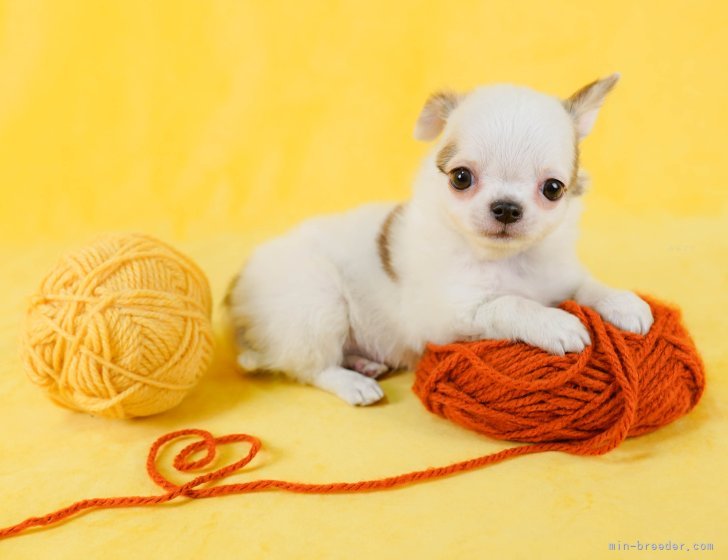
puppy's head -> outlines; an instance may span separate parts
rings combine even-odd
[[[506,254],[523,250],[542,239],[563,221],[571,198],[580,195],[584,188],[579,175],[579,141],[590,132],[606,95],[616,85],[619,75],[615,74],[583,87],[564,101],[523,87],[500,85],[478,88],[468,94],[441,93],[430,96],[415,126],[415,138],[430,141],[441,135],[432,158],[428,161],[430,179],[423,186],[460,231],[477,244]]]

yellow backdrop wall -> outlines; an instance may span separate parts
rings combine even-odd
[[[56,408],[24,379],[16,354],[16,336],[26,297],[60,251],[107,230],[140,230],[178,244],[208,271],[217,299],[254,244],[308,216],[343,209],[370,200],[406,198],[417,163],[428,147],[412,140],[413,123],[427,94],[441,87],[464,89],[488,82],[515,82],[564,96],[597,77],[619,70],[623,77],[583,148],[583,163],[593,176],[580,248],[587,264],[607,282],[648,292],[680,304],[708,367],[708,391],[702,405],[689,417],[657,433],[630,441],[607,457],[590,459],[545,454],[416,488],[361,496],[312,497],[275,494],[225,498],[177,507],[94,513],[58,528],[0,543],[0,556],[11,558],[135,557],[208,558],[617,558],[609,542],[664,541],[711,543],[725,555],[726,418],[728,214],[725,164],[727,3],[719,1],[526,1],[335,2],[8,0],[0,2],[0,294],[0,418],[6,428],[0,444],[0,526],[86,496],[153,492],[142,470],[147,443],[163,431],[195,425],[221,433],[243,430],[261,435],[270,450],[258,468],[239,478],[270,477],[317,481],[355,479],[391,474],[477,455],[508,445],[477,436],[427,414],[409,391],[411,373],[384,380],[388,403],[368,409],[351,409],[318,391],[274,380],[240,378],[224,350],[198,390],[172,413],[134,422],[110,422]]]

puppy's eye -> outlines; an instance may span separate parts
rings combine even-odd
[[[543,195],[549,200],[555,201],[559,199],[564,195],[565,190],[564,184],[560,181],[556,179],[551,178],[546,180],[543,185],[542,190]]]
[[[469,169],[462,167],[460,167],[453,170],[449,173],[450,181],[451,186],[455,189],[460,191],[468,189],[472,184],[472,175]]]

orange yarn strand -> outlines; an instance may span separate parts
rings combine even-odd
[[[308,494],[355,493],[387,489],[461,473],[514,457],[547,451],[561,451],[582,455],[598,455],[612,450],[626,438],[650,432],[689,412],[699,401],[705,382],[702,362],[675,309],[648,299],[656,322],[645,337],[623,332],[603,321],[595,311],[567,301],[562,307],[580,318],[590,331],[592,343],[583,353],[553,356],[524,344],[501,341],[483,341],[436,346],[431,344],[417,369],[414,390],[429,410],[494,438],[534,443],[447,465],[384,478],[355,482],[307,483],[268,479],[209,487],[204,485],[216,482],[245,467],[259,452],[262,443],[254,436],[239,433],[217,437],[202,429],[183,429],[159,437],[150,448],[146,464],[149,477],[166,492],[156,495],[86,499],[40,517],[34,517],[0,530],[0,539],[16,535],[34,527],[48,526],[90,509],[159,505],[182,496],[197,499],[275,489]],[[173,465],[178,471],[187,472],[210,465],[216,457],[216,446],[242,441],[251,445],[247,455],[233,463],[197,477],[184,484],[175,484],[161,474],[156,464],[160,449],[175,439],[192,436],[199,437],[176,454]],[[190,457],[203,450],[206,455],[195,461]]]
[[[510,448],[496,453],[442,467],[433,468],[385,478],[356,482],[316,483],[305,483],[266,479],[234,484],[228,484],[206,488],[197,488],[201,485],[220,480],[247,465],[256,456],[262,444],[256,437],[245,434],[233,434],[217,437],[204,430],[194,429],[184,429],[166,434],[157,439],[150,449],[147,461],[147,470],[151,479],[167,493],[157,495],[98,498],[81,500],[69,506],[39,517],[32,517],[15,525],[0,529],[0,539],[16,535],[30,528],[51,525],[77,514],[85,510],[157,505],[170,501],[180,496],[197,499],[275,489],[298,493],[318,494],[355,493],[387,489],[442,477],[499,462],[511,457],[544,451],[564,449],[560,444],[542,444]],[[197,477],[182,485],[177,485],[168,480],[159,472],[156,462],[158,452],[163,445],[177,438],[194,435],[201,438],[182,449],[174,459],[174,467],[180,471],[188,471],[207,466],[216,456],[216,445],[237,442],[246,442],[250,444],[248,454],[237,462]],[[207,455],[196,461],[189,461],[190,455],[205,449]]]

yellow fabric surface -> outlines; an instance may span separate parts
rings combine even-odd
[[[302,481],[354,480],[400,473],[481,455],[510,445],[484,438],[427,413],[411,392],[411,372],[384,379],[385,404],[355,409],[320,391],[275,379],[240,376],[222,342],[213,366],[198,388],[174,411],[138,421],[109,421],[58,408],[24,377],[17,355],[18,328],[27,297],[59,254],[106,230],[144,231],[170,242],[193,257],[209,275],[216,300],[217,332],[221,336],[219,304],[227,283],[255,244],[310,215],[343,209],[370,200],[406,198],[417,163],[428,148],[410,137],[414,121],[427,94],[440,87],[466,89],[485,82],[516,82],[564,96],[597,77],[619,70],[624,75],[583,147],[583,164],[593,177],[579,248],[585,261],[600,279],[678,303],[705,359],[709,388],[693,414],[651,435],[631,440],[604,457],[586,458],[542,453],[471,473],[393,491],[351,496],[304,496],[273,492],[146,508],[94,512],[57,527],[0,542],[1,558],[622,558],[637,553],[609,551],[608,543],[711,543],[716,550],[679,556],[715,558],[728,556],[725,503],[727,366],[728,208],[725,174],[726,2],[576,2],[416,2],[88,1],[0,1],[0,263],[0,420],[0,527],[87,497],[156,493],[143,468],[148,444],[163,432],[186,427],[206,428],[217,434],[241,431],[261,436],[266,452],[234,480],[277,478]],[[668,558],[669,552],[641,552],[640,557]],[[222,452],[229,461],[241,448]]]

